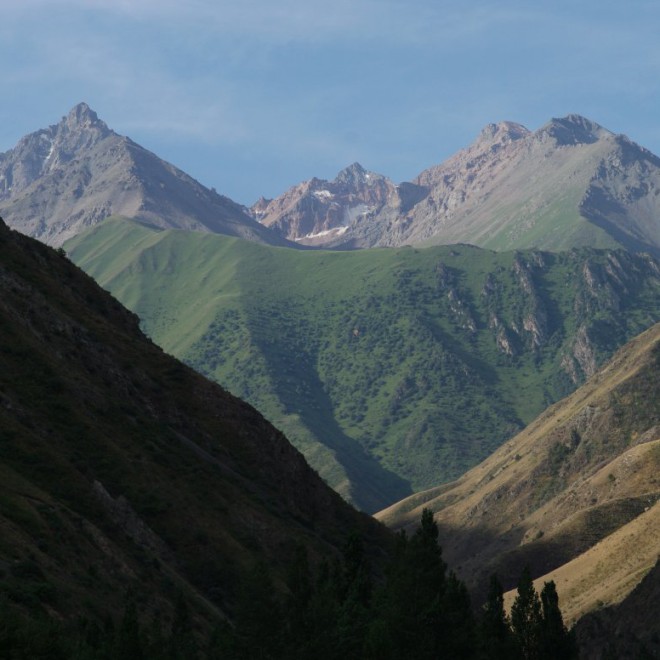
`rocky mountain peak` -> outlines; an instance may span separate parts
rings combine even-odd
[[[66,121],[68,125],[75,124],[88,125],[93,124],[99,121],[98,116],[85,102],[81,102],[72,108],[66,117]]]
[[[335,179],[335,183],[351,185],[362,184],[368,179],[368,172],[359,163],[355,162],[354,163],[340,171]]]
[[[542,138],[551,137],[560,145],[592,144],[607,135],[612,135],[612,133],[595,122],[577,114],[570,114],[562,118],[553,118],[535,133]]]
[[[528,129],[522,125],[514,122],[507,121],[503,121],[498,123],[490,123],[483,128],[477,140],[477,144],[507,143],[524,137],[531,133]]]
[[[272,201],[272,199],[265,198],[264,196],[260,196],[258,200],[254,204],[251,209],[255,212],[263,212]]]
[[[110,129],[86,103],[82,102],[72,108],[68,114],[64,117],[56,127],[56,133],[60,135],[79,135],[81,134],[92,135],[97,139],[102,139],[113,133]],[[75,145],[79,147],[82,145]]]
[[[206,188],[180,170],[123,136],[110,129],[86,103],[82,102],[73,107],[58,123],[22,137],[15,148],[0,156],[0,211],[12,227],[52,245],[58,245],[77,233],[113,215],[137,218],[168,228],[172,227],[224,233],[263,242],[283,243],[283,239],[272,235],[247,214],[244,208],[212,190]]]
[[[251,209],[253,216],[260,222],[288,239],[304,245],[316,245],[341,244],[341,238],[353,225],[362,224],[366,217],[378,212],[390,198],[397,197],[401,209],[401,199],[394,184],[385,176],[367,170],[357,161],[340,171],[332,181],[315,177],[291,188],[276,199],[259,201]],[[406,191],[406,202],[411,198],[410,191]]]
[[[81,103],[76,106],[56,124],[27,135],[20,139],[15,148],[4,154],[0,154],[0,200],[10,200],[19,196],[38,180],[59,171],[75,158],[80,158],[109,137],[117,137],[86,103]]]

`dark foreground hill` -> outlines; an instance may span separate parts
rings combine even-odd
[[[136,318],[61,254],[0,224],[0,606],[31,615],[40,612],[63,622],[82,616],[100,622],[121,612],[129,593],[144,618],[169,629],[181,598],[193,613],[191,626],[201,629],[234,613],[243,576],[259,562],[267,564],[279,584],[302,546],[312,562],[336,556],[352,529],[362,534],[368,555],[379,557],[390,536],[380,524],[351,508],[312,471],[298,451],[252,408],[166,354],[140,332]]]
[[[534,251],[497,253],[467,245],[332,252],[279,249],[215,235],[151,229],[117,218],[104,223],[65,244],[70,257],[140,317],[144,330],[160,345],[257,407],[300,448],[319,473],[339,492],[365,510],[374,512],[410,493],[454,478],[484,458],[542,411],[583,382],[618,347],[660,319],[660,266],[652,257],[622,251],[577,250],[556,254]]]

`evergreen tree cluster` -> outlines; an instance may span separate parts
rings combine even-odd
[[[475,615],[465,586],[445,564],[438,541],[438,529],[430,510],[424,510],[419,529],[409,538],[402,532],[398,537],[394,555],[383,579],[375,584],[359,537],[353,534],[346,544],[342,560],[332,565],[324,564],[314,577],[304,551],[300,549],[289,575],[289,595],[282,601],[277,598],[265,567],[259,565],[245,582],[234,628],[227,627],[216,635],[209,650],[208,658],[313,660],[433,660],[437,659],[456,660],[570,660],[578,656],[575,638],[564,626],[554,582],[546,583],[540,595],[535,591],[528,568],[523,571],[510,618],[505,612],[502,586],[493,575],[487,601],[479,613]]]
[[[0,657],[15,660],[38,658],[86,660],[271,660],[408,660],[506,660],[570,660],[577,657],[576,642],[563,623],[554,582],[546,583],[539,598],[527,568],[523,572],[509,618],[504,609],[502,585],[493,576],[486,603],[475,616],[466,587],[445,564],[438,541],[438,529],[430,510],[424,510],[419,528],[409,539],[404,532],[398,535],[395,551],[383,578],[375,582],[359,535],[350,535],[340,561],[322,563],[314,572],[304,549],[300,548],[290,566],[285,597],[275,587],[265,564],[258,564],[244,577],[232,623],[220,622],[206,641],[193,633],[193,620],[182,596],[178,599],[173,620],[167,631],[140,622],[134,599],[128,598],[121,620],[101,625],[82,620],[74,629],[51,619],[27,620],[0,602]]]
[[[158,623],[146,624],[140,622],[135,599],[129,594],[126,598],[126,605],[122,614],[116,622],[111,617],[100,623],[82,616],[76,622],[66,622],[54,619],[44,614],[26,616],[10,606],[8,599],[0,599],[0,659],[5,660],[185,660],[205,657],[200,654],[199,641],[195,638],[189,610],[182,596],[178,598],[174,618],[168,630],[164,630]]]

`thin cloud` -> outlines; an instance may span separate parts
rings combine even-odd
[[[182,155],[185,143],[200,150],[187,157],[194,163],[208,145],[218,145],[223,154],[249,154],[252,159],[281,163],[320,163],[317,172],[332,172],[355,160],[402,181],[472,140],[485,123],[508,118],[535,128],[552,116],[576,110],[606,125],[612,117],[614,129],[651,135],[660,88],[660,44],[655,34],[660,5],[634,1],[625,7],[591,0],[578,5],[561,0],[533,3],[521,0],[461,3],[456,0],[339,0],[330,4],[316,0],[247,0],[241,3],[225,0],[5,0],[0,27],[0,82],[14,100],[0,108],[3,143],[58,117],[77,101],[87,100],[114,129],[146,143],[154,150],[174,145]],[[26,115],[39,116],[39,124],[27,125]],[[176,163],[187,170],[185,159]]]
[[[384,42],[418,47],[429,45],[440,48],[504,27],[533,21],[543,13],[515,2],[503,3],[496,7],[485,3],[473,3],[467,6],[463,3],[421,1],[414,4],[400,0],[336,0],[332,4],[319,0],[245,0],[239,3],[233,1],[191,0],[184,3],[172,0],[21,0],[12,0],[4,5],[5,19],[35,17],[35,10],[46,13],[66,11],[89,17],[110,16],[157,26],[197,27],[204,33],[213,33],[234,39],[262,40],[266,43],[349,41],[355,40]]]

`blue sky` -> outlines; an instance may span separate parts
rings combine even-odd
[[[660,4],[656,1],[554,1],[336,0],[328,2],[308,0],[3,0],[0,10],[0,152],[11,148],[22,135],[57,122],[75,104],[84,100],[115,130],[130,137],[201,181],[241,203],[250,204],[261,195],[271,197],[310,177],[333,178],[341,168],[355,161],[398,182],[410,179],[472,141],[486,123],[510,119],[535,130],[549,119],[576,111],[660,154]]]

